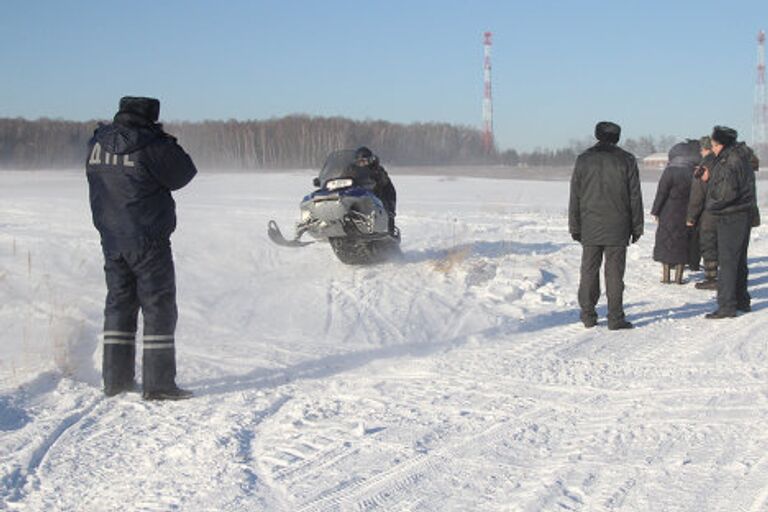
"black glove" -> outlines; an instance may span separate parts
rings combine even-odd
[[[631,237],[631,241],[633,244],[637,242],[640,239],[641,235],[639,234],[635,234],[633,233]]]
[[[571,233],[571,236],[574,241],[580,242],[581,240],[581,234],[579,233]]]

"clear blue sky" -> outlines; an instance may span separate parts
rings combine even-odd
[[[112,117],[120,95],[148,95],[162,99],[162,120],[262,119],[296,113],[405,122],[439,121],[481,127],[482,71],[482,32],[494,31],[493,62],[494,124],[499,148],[559,147],[591,135],[594,123],[605,118],[622,124],[625,136],[658,135],[699,136],[718,123],[732,126],[750,141],[759,29],[768,29],[768,0],[700,1],[649,0],[579,1],[518,0],[258,1],[137,0],[126,2],[81,0],[2,0],[0,10],[0,117],[47,117],[80,120]]]

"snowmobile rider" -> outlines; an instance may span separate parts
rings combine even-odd
[[[140,308],[144,319],[142,372],[143,382],[143,398],[149,400],[162,399],[177,400],[190,397],[192,392],[178,388],[175,382],[176,370],[174,333],[177,321],[176,287],[170,237],[176,226],[175,203],[170,192],[186,186],[197,173],[194,163],[172,136],[165,133],[158,121],[160,100],[143,97],[122,97],[112,124],[99,125],[90,141],[86,168],[93,222],[100,234],[104,258],[107,290],[104,318],[102,375],[105,395],[110,396],[134,389],[137,319]]]
[[[396,191],[385,169],[380,163],[379,159],[367,146],[361,146],[356,151],[355,155],[356,165],[360,167],[365,167],[371,170],[375,184],[372,192],[381,200],[389,215],[389,229],[390,233],[395,233],[396,199]]]

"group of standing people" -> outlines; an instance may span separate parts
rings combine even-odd
[[[705,317],[712,319],[735,317],[738,312],[751,312],[751,298],[747,289],[748,266],[747,255],[751,228],[761,224],[756,201],[755,173],[759,168],[759,162],[753,151],[744,143],[738,141],[738,133],[730,127],[715,126],[711,135],[675,145],[669,152],[670,160],[661,177],[651,212],[658,222],[654,259],[662,264],[662,283],[684,284],[683,271],[685,266],[697,271],[703,257],[705,280],[695,285],[700,289],[717,289],[718,309]],[[670,268],[675,268],[674,280],[670,279]]]
[[[662,266],[661,282],[683,284],[684,268],[699,270],[702,257],[705,277],[695,288],[717,290],[717,309],[704,316],[709,319],[733,318],[740,312],[751,312],[751,298],[747,289],[747,253],[751,228],[761,223],[756,201],[755,176],[759,163],[753,151],[745,144],[737,141],[738,135],[731,127],[715,126],[710,136],[678,143],[669,150],[669,162],[660,179],[651,212],[658,223],[653,256]],[[612,330],[632,328],[623,311],[623,280],[626,264],[626,248],[643,234],[643,210],[638,167],[635,157],[617,146],[621,129],[614,122],[599,122],[594,130],[598,143],[578,156],[571,181],[569,211],[569,229],[571,236],[583,246],[578,297],[583,325],[590,328],[597,324],[596,304],[600,295],[599,269],[605,256],[605,282],[608,307],[608,328]]]

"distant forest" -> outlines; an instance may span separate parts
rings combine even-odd
[[[182,122],[165,124],[165,130],[176,137],[202,170],[246,170],[318,168],[332,150],[367,145],[380,155],[385,164],[394,166],[451,165],[566,166],[573,165],[578,154],[595,141],[588,139],[572,142],[569,147],[558,149],[540,149],[519,153],[513,149],[485,151],[482,132],[474,128],[443,123],[400,124],[383,121],[358,121],[337,117],[318,117],[295,115],[271,120]],[[84,165],[87,142],[99,121],[77,122],[42,118],[32,121],[19,118],[0,118],[0,169],[39,169],[78,168]],[[667,151],[676,140],[670,137],[622,140],[621,146],[641,157],[658,151]]]

